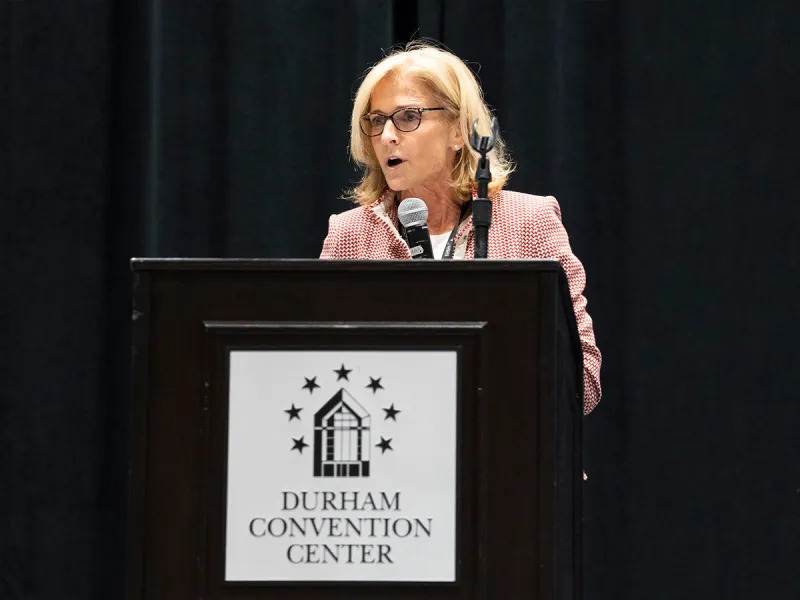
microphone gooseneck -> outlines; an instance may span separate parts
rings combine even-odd
[[[404,229],[404,235],[413,259],[434,258],[427,222],[428,214],[428,209],[424,201],[418,198],[407,198],[400,203],[398,210],[398,218]]]
[[[477,197],[473,201],[472,205],[473,215],[474,245],[474,259],[488,259],[488,233],[491,223],[492,202],[488,197],[488,184],[492,179],[489,159],[487,155],[494,145],[499,135],[499,126],[496,117],[491,122],[491,134],[487,136],[479,136],[477,130],[478,119],[475,119],[469,142],[472,148],[481,155],[477,166],[475,178],[478,185]]]

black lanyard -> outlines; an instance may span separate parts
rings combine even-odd
[[[471,208],[472,200],[470,200],[462,205],[461,214],[459,219],[452,231],[445,246],[443,254],[441,258],[444,259],[453,259],[454,257],[455,246],[454,241],[459,228],[465,217],[469,212]],[[405,240],[405,228],[399,223],[399,229],[402,236]]]
[[[455,245],[454,243],[456,234],[463,220],[471,208],[472,201],[470,200],[462,205],[461,215],[458,222],[453,229],[449,237],[442,256],[442,259],[454,259]]]

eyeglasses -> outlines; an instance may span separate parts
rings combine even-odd
[[[369,137],[377,136],[383,133],[386,122],[391,120],[395,128],[402,132],[411,132],[419,128],[422,118],[423,112],[432,111],[447,110],[443,107],[431,108],[425,108],[407,107],[405,108],[400,108],[390,115],[385,115],[377,113],[369,113],[360,119],[360,127],[362,132]]]

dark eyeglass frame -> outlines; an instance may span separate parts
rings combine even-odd
[[[368,113],[360,118],[359,123],[361,132],[368,137],[375,137],[384,133],[386,122],[390,119],[397,130],[405,133],[412,132],[418,129],[422,121],[422,113],[429,111],[447,110],[445,107],[401,107],[389,115],[385,115],[381,113]],[[406,130],[399,126],[395,119],[395,115],[403,111],[408,111],[411,110],[419,113],[419,118],[416,122],[416,126],[412,129]],[[386,117],[383,127],[378,133],[369,133],[365,130],[365,126],[370,127],[370,115],[375,116],[382,116]]]

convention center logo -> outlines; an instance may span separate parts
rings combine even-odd
[[[296,406],[294,402],[285,412],[290,423],[296,420],[306,433],[292,439],[290,451],[302,454],[311,445],[313,449],[313,477],[369,477],[371,466],[370,457],[374,449],[382,454],[394,451],[394,438],[391,434],[374,436],[378,443],[373,444],[371,412],[363,405],[376,406],[381,413],[385,431],[387,422],[396,422],[401,411],[392,403],[387,406],[381,406],[380,393],[385,390],[381,377],[368,376],[368,383],[349,380],[353,369],[349,369],[342,363],[338,369],[334,369],[337,390],[327,398],[324,388],[317,383],[318,376],[306,377],[301,389],[308,391],[310,400],[321,397],[328,399],[312,414],[303,406]],[[360,402],[355,395],[367,396],[368,400]],[[303,411],[309,412],[307,419],[303,418]],[[310,445],[307,440],[314,440]]]

